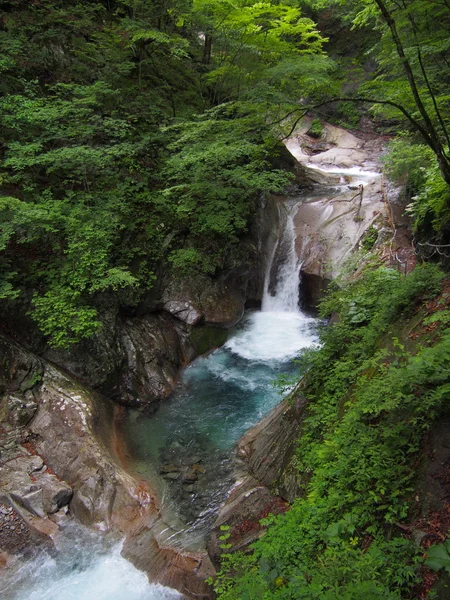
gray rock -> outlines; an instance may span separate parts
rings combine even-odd
[[[21,506],[31,513],[41,518],[45,518],[46,515],[43,504],[43,493],[42,488],[36,488],[36,486],[31,486],[36,489],[31,489],[28,493],[24,494],[13,491],[9,494],[12,500],[20,506]]]
[[[14,459],[9,461],[6,465],[7,468],[12,469],[16,471],[25,471],[28,475],[37,471],[39,471],[44,467],[44,462],[40,456],[27,455],[29,456],[20,456]]]
[[[34,416],[37,410],[38,406],[34,400],[33,395],[28,393],[24,395],[16,393],[10,393],[7,395],[8,407],[8,422],[12,425],[18,427],[23,427],[27,426]]]
[[[36,483],[42,487],[43,495],[43,505],[44,509],[47,514],[53,514],[63,507],[69,504],[73,494],[72,488],[66,483],[60,480],[55,476],[45,472],[36,479]]]
[[[171,472],[163,474],[163,478],[172,481],[174,481],[179,479],[181,475],[180,472]]]
[[[186,301],[180,301],[172,300],[174,301],[169,301],[164,304],[164,310],[168,312],[177,318],[189,325],[195,325],[201,321],[203,317],[202,313],[197,310],[190,302]]]
[[[169,312],[173,314],[175,309],[180,310],[180,315],[175,315],[185,321],[190,312],[197,319],[196,323],[200,322],[201,317],[206,324],[227,328],[234,326],[242,317],[244,309],[245,297],[242,291],[236,286],[221,280],[214,280],[204,275],[174,280],[169,283],[163,293],[164,308],[168,307]]]

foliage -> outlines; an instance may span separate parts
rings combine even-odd
[[[379,233],[377,228],[373,225],[371,225],[366,232],[360,244],[362,249],[367,252],[371,250],[377,241]]]
[[[427,557],[425,561],[425,565],[435,571],[439,571],[443,568],[450,574],[450,557],[449,553],[450,549],[450,541],[446,540],[445,544],[440,544],[431,546],[427,553]]]
[[[179,275],[200,271],[212,275],[237,261],[236,250],[247,230],[260,192],[280,191],[290,178],[269,165],[279,148],[266,122],[298,102],[299,95],[313,94],[328,82],[329,62],[321,51],[324,40],[311,20],[302,17],[297,7],[281,4],[200,0],[192,4],[177,0],[162,4],[140,0],[115,0],[91,3],[59,0],[16,1],[0,9],[0,113],[3,127],[0,136],[0,294],[10,315],[26,308],[53,345],[66,347],[96,333],[102,324],[98,311],[102,294],[113,294],[118,302],[138,303],[145,290],[152,286],[162,265]],[[214,36],[206,62],[201,38]]]
[[[431,344],[424,339],[413,343],[405,336],[424,301],[436,295],[441,287],[442,274],[433,266],[418,267],[405,278],[392,270],[371,265],[358,278],[352,277],[340,282],[322,304],[322,317],[336,314],[332,325],[323,329],[320,348],[309,353],[310,368],[302,391],[310,399],[298,446],[297,461],[304,492],[285,515],[269,517],[267,534],[253,546],[251,557],[237,554],[226,559],[218,580],[219,598],[321,599],[400,598],[406,596],[417,579],[420,558],[412,542],[402,537],[395,525],[408,517],[408,500],[413,493],[415,472],[423,435],[444,408],[449,391],[450,331],[446,326]]]
[[[433,153],[428,147],[421,144],[414,143],[408,135],[403,137],[398,137],[389,144],[388,151],[383,157],[383,161],[384,169],[388,176],[396,183],[403,187],[408,198],[410,198],[419,192],[424,185],[426,176],[425,172],[433,163]]]

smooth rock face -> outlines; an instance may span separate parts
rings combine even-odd
[[[237,454],[243,462],[243,474],[220,510],[208,542],[208,551],[214,563],[218,563],[222,550],[220,537],[225,532],[221,528],[225,526],[229,535],[226,543],[231,545],[231,551],[244,549],[264,534],[265,528],[260,525],[260,520],[271,514],[278,514],[286,511],[289,503],[298,496],[300,484],[295,466],[295,448],[306,400],[300,393],[301,384],[298,384],[293,401],[287,397],[244,435],[238,443]]]
[[[160,402],[170,394],[176,382],[180,368],[190,362],[201,352],[205,352],[226,340],[226,335],[212,335],[214,328],[199,324],[208,322],[222,328],[236,323],[243,314],[244,302],[239,292],[228,293],[222,285],[216,290],[220,297],[221,307],[218,299],[202,282],[201,311],[186,300],[173,300],[166,303],[166,310],[137,317],[118,317],[114,320],[108,317],[100,334],[91,340],[83,342],[68,350],[46,350],[45,357],[60,365],[92,387],[100,391],[118,403],[129,407],[155,410]],[[203,335],[209,331],[210,335]]]
[[[246,469],[259,483],[264,485],[275,494],[290,502],[297,496],[299,482],[297,480],[295,470],[292,471],[289,467],[295,454],[295,447],[305,405],[307,401],[300,394],[296,394],[294,406],[289,397],[285,399],[244,435],[238,443],[237,454],[244,461]]]
[[[302,272],[326,279],[333,279],[339,272],[343,264],[357,247],[364,234],[381,216],[386,217],[387,211],[383,196],[383,183],[377,160],[382,151],[385,140],[379,136],[359,137],[341,128],[325,124],[323,141],[326,141],[326,148],[312,156],[308,154],[308,145],[307,134],[308,120],[286,143],[287,147],[297,159],[311,166],[328,170],[361,168],[366,170],[366,175],[355,173],[351,176],[320,172],[314,169],[308,169],[316,183],[329,187],[340,186],[338,193],[330,191],[329,197],[306,195],[294,218],[297,238],[296,242],[297,252],[302,261]],[[363,186],[363,196],[360,204],[359,181]]]
[[[170,539],[175,532],[162,519],[151,518],[142,521],[127,537],[122,553],[124,557],[131,561],[137,568],[146,572],[151,576],[158,575],[158,582],[173,588],[177,589],[189,598],[196,598],[207,599],[211,598],[211,587],[204,581],[209,577],[214,576],[215,570],[206,551],[180,551],[174,548]]]
[[[109,400],[82,385],[50,364],[32,355],[16,344],[0,336],[0,346],[4,351],[0,365],[0,380],[4,394],[29,386],[30,381],[34,382],[32,390],[37,406],[36,414],[27,428],[16,430],[4,419],[0,424],[0,548],[2,564],[8,562],[8,554],[25,553],[43,545],[50,548],[60,532],[58,524],[73,518],[84,524],[103,531],[112,530],[127,537],[125,555],[139,567],[147,571],[152,580],[171,586],[192,597],[209,598],[209,588],[203,581],[215,572],[206,553],[181,551],[171,546],[171,530],[162,518],[160,510],[161,500],[142,483],[125,472],[119,465],[114,452],[116,445],[114,422],[114,406]]]
[[[178,329],[175,323],[168,315],[160,314],[153,314],[137,319],[129,319],[124,322],[123,328],[122,341],[124,349],[124,362],[118,388],[113,397],[119,403],[138,408],[152,403],[156,403],[170,394],[176,381],[180,367],[188,362],[195,356],[195,352],[186,339],[184,330]]]

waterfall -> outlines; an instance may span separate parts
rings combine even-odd
[[[297,203],[281,206],[284,213],[284,226],[271,254],[266,273],[264,287],[264,295],[262,301],[262,312],[282,312],[299,313],[299,284],[301,263],[296,250],[296,237],[294,219],[297,208]]]

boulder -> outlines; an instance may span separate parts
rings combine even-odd
[[[194,277],[172,280],[163,292],[163,302],[164,310],[186,323],[195,324],[202,322],[209,325],[226,328],[234,326],[242,317],[244,309],[245,297],[241,290],[222,280],[214,280],[205,275],[198,275]]]
[[[128,319],[124,322],[122,338],[123,342],[125,359],[117,392],[113,396],[118,403],[137,408],[153,404],[155,408],[158,402],[170,394],[176,381],[180,367],[196,356],[195,350],[188,340],[187,333],[181,325],[177,325],[168,314],[152,314],[136,319]]]
[[[60,480],[54,475],[53,475],[46,472],[39,475],[36,479],[37,484],[42,487],[42,492],[43,506],[45,513],[49,515],[55,513],[63,507],[68,505],[73,495],[73,489],[65,482]]]

